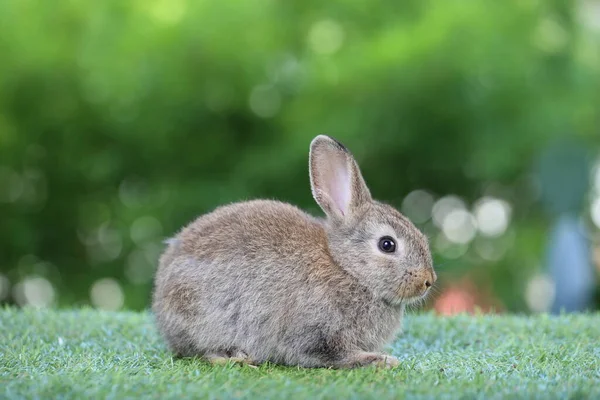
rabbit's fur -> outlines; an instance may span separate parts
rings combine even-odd
[[[161,258],[155,281],[152,307],[159,328],[172,351],[181,356],[201,356],[213,362],[233,360],[254,363],[270,362],[308,367],[353,367],[373,364],[385,366],[397,365],[398,359],[378,353],[398,332],[405,304],[423,297],[436,279],[426,238],[411,222],[392,207],[373,200],[353,157],[343,145],[328,136],[320,135],[310,145],[310,177],[314,198],[327,215],[327,220],[312,217],[294,206],[277,201],[257,200],[226,205],[198,218],[172,239]],[[395,253],[384,253],[377,247],[382,236],[389,236],[397,242]]]

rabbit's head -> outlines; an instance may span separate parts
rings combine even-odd
[[[409,303],[424,297],[437,278],[433,268],[431,255],[427,239],[408,219],[391,206],[373,200],[357,164],[352,155],[343,145],[332,138],[324,135],[319,135],[311,142],[309,162],[311,186],[314,198],[327,216],[327,231],[329,252],[334,261],[366,287],[377,297],[393,305],[399,305]]]

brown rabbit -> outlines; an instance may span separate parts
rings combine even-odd
[[[328,217],[324,220],[318,219],[289,204],[267,200],[257,200],[226,205],[198,218],[171,240],[161,259],[155,282],[152,307],[159,329],[172,351],[181,356],[201,356],[213,363],[232,361],[255,363],[269,362],[308,367],[349,368],[370,365],[389,367],[399,365],[396,357],[378,353],[398,333],[405,305],[424,296],[436,279],[427,239],[411,222],[392,207],[373,200],[353,156],[342,144],[327,136],[319,135],[311,143],[309,160],[310,178],[314,198]]]

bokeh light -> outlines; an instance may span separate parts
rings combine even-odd
[[[561,24],[553,18],[545,18],[540,22],[533,38],[534,45],[538,46],[542,51],[553,54],[560,52],[566,45],[568,41],[567,33]]]
[[[529,309],[535,312],[548,312],[550,309],[554,300],[555,290],[554,282],[552,280],[547,274],[538,274],[531,278],[527,285],[525,298]]]
[[[468,245],[465,243],[453,242],[443,233],[439,233],[435,239],[434,247],[435,251],[439,252],[443,257],[450,259],[457,259],[464,255],[468,249]]]
[[[30,276],[25,278],[13,287],[13,296],[19,305],[24,306],[30,306],[36,308],[43,308],[51,306],[55,299],[55,291],[53,286],[46,278],[38,276]]]
[[[23,181],[20,175],[15,171],[7,167],[0,165],[0,202],[6,203],[10,203],[15,202],[19,199],[24,190],[24,186]]]
[[[588,28],[597,32],[600,32],[600,3],[596,0],[582,0],[578,2],[580,7],[576,10],[579,18],[583,23]]]
[[[124,205],[130,208],[134,208],[139,207],[143,205],[144,201],[147,197],[147,184],[140,178],[136,176],[132,176],[122,181],[119,187],[119,198]]]
[[[129,281],[138,285],[150,283],[154,275],[162,249],[161,245],[154,243],[149,243],[141,247],[135,249],[128,255],[125,274]]]
[[[150,216],[144,216],[135,220],[132,224],[130,230],[130,234],[132,241],[138,245],[142,245],[148,241],[158,238],[162,235],[163,228],[161,223],[157,218]]]
[[[180,21],[184,17],[186,9],[186,2],[183,0],[155,0],[149,4],[147,9],[154,19],[156,21],[166,25],[173,25]]]
[[[433,221],[435,225],[439,228],[443,228],[444,222],[447,216],[452,212],[458,210],[466,210],[466,206],[463,200],[457,196],[453,195],[449,195],[441,198],[436,201],[433,207],[432,214]]]
[[[430,219],[434,202],[434,196],[426,190],[414,190],[405,197],[402,203],[401,210],[413,223],[420,224],[424,223]]]
[[[123,241],[120,230],[111,226],[109,222],[104,222],[99,228],[92,232],[92,235],[87,238],[87,250],[90,261],[95,264],[113,260],[119,257],[123,248]]]
[[[10,281],[5,275],[1,274],[0,275],[0,301],[7,299],[10,294]]]
[[[122,308],[124,303],[124,293],[120,284],[118,281],[112,278],[104,278],[97,281],[91,286],[90,293],[90,298],[93,306],[100,309],[112,311],[118,310]]]
[[[258,116],[262,118],[270,118],[275,116],[280,110],[282,101],[281,96],[277,88],[271,85],[261,85],[254,88],[250,94],[249,103],[251,110]]]
[[[513,231],[501,236],[503,237],[492,238],[484,236],[479,236],[475,238],[473,245],[476,252],[483,260],[494,262],[500,261],[513,246],[515,239],[515,233]]]
[[[479,231],[486,236],[494,237],[502,235],[509,226],[512,210],[507,201],[486,197],[479,200],[475,206],[475,214]]]
[[[451,290],[453,289],[447,291],[442,299],[438,308],[438,312],[443,315],[452,315],[470,311],[473,309],[474,303],[475,305],[473,296],[466,291],[462,290]]]
[[[591,210],[590,211],[592,220],[596,226],[596,227],[600,228],[600,196],[594,199],[591,206]]]
[[[597,160],[592,170],[592,174],[591,172],[592,180],[592,189],[599,197],[600,195],[600,160]]]
[[[442,230],[445,236],[452,242],[460,244],[468,244],[475,236],[477,227],[475,219],[466,209],[455,209],[451,211],[444,217],[442,225]]]
[[[340,24],[333,20],[328,19],[326,20],[318,21],[311,27],[308,38],[310,47],[315,53],[327,55],[337,52],[342,46],[344,39],[344,31]]]

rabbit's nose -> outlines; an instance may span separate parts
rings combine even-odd
[[[435,282],[437,280],[437,276],[434,271],[431,271],[430,276],[430,277],[425,280],[425,284],[424,282],[426,288],[430,288]]]

